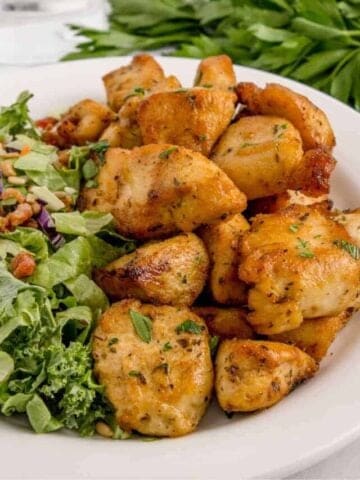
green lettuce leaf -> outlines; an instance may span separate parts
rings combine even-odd
[[[98,233],[102,229],[113,221],[113,216],[109,213],[104,213],[92,211],[88,211],[80,213],[78,210],[73,212],[63,213],[53,213],[52,218],[54,219],[57,232],[65,234],[74,235],[86,236]]]

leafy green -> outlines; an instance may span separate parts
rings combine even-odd
[[[43,260],[48,257],[49,251],[47,237],[39,230],[27,227],[18,227],[13,232],[0,233],[0,238],[9,240],[17,244],[19,248],[23,247],[22,248],[27,250],[33,254],[37,260]]]
[[[109,213],[104,213],[92,211],[88,211],[80,213],[79,211],[72,211],[74,212],[62,213],[53,213],[52,218],[54,219],[57,232],[72,235],[77,235],[86,236],[98,233],[101,230],[113,221],[113,216]]]
[[[152,320],[148,317],[140,313],[130,309],[129,314],[134,328],[138,336],[146,343],[150,343],[152,336]]]
[[[7,352],[0,351],[0,385],[7,380],[13,371],[14,369],[14,362],[11,356],[6,353]]]
[[[26,91],[22,91],[14,103],[8,107],[0,107],[0,140],[11,138],[17,134],[23,133],[33,138],[38,138],[38,134],[29,115],[28,103],[33,95]]]
[[[176,327],[176,331],[177,333],[181,333],[185,332],[188,333],[199,334],[203,331],[203,327],[197,323],[192,320],[188,319],[189,320],[186,320]]]
[[[136,0],[132,2],[125,0],[111,0],[110,28],[107,32],[72,26],[76,33],[87,40],[78,45],[77,51],[66,56],[65,60],[106,56],[118,56],[141,50],[152,50],[165,47],[165,54],[198,58],[225,53],[232,57],[235,63],[263,69],[303,81],[330,94],[360,110],[360,6],[358,0],[339,1],[333,0],[248,0],[160,0]]]

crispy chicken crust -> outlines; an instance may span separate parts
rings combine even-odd
[[[103,268],[96,271],[94,277],[96,282],[112,300],[119,300],[125,298],[137,298],[143,301],[157,304],[180,305],[191,305],[201,292],[205,284],[209,265],[209,259],[203,243],[195,234],[189,233],[158,242],[146,244],[139,248],[134,252],[123,256]]]
[[[135,89],[141,89],[145,90],[153,88],[159,82],[163,81],[165,77],[162,67],[158,63],[151,55],[145,54],[135,55],[130,64],[119,68],[105,75],[103,79],[107,95],[108,103],[113,110],[117,113],[128,97],[136,93]]]
[[[267,196],[282,192],[289,188],[292,177],[301,164],[303,155],[301,138],[298,132],[291,123],[283,118],[273,116],[255,115],[257,116],[242,117],[235,123],[229,126],[219,141],[211,157],[216,164],[225,171],[238,187],[247,195],[248,199],[253,199]]]
[[[196,314],[204,319],[211,335],[215,335],[221,338],[221,339],[228,338],[249,339],[254,337],[254,333],[247,321],[247,310],[240,308],[223,308],[211,306],[195,306],[191,308]]]
[[[164,145],[149,145],[129,150],[110,148],[107,153],[105,163],[102,167],[98,176],[98,188],[84,189],[80,205],[81,209],[86,209],[113,213],[118,231],[128,237],[140,239],[159,238],[182,231],[189,232],[201,225],[211,223],[233,213],[243,211],[246,206],[246,197],[215,164],[200,154],[181,147],[166,144]]]
[[[272,334],[279,333],[297,328],[304,319],[326,316],[334,316],[349,308],[357,308],[360,295],[360,263],[348,252],[341,247],[341,241],[352,241],[345,229],[319,210],[310,207],[294,206],[273,214],[260,214],[254,218],[249,232],[245,233],[241,248],[242,259],[239,269],[240,278],[251,286],[249,293],[248,304],[251,311],[247,319],[258,334]]]
[[[264,90],[258,87],[253,83],[243,82],[238,84],[236,89],[238,96],[240,102],[246,106],[248,113],[259,115],[273,115],[285,118],[293,124],[296,129],[300,132],[305,150],[321,147],[331,150],[335,143],[335,136],[328,119],[325,113],[311,102],[308,98],[288,88],[278,84],[273,83],[267,84]]]
[[[232,339],[221,342],[216,359],[215,372],[216,376],[215,385],[217,397],[221,408],[227,412],[250,412],[269,407],[278,402],[294,389],[299,383],[312,377],[317,369],[317,364],[310,356],[293,346],[275,342]]]
[[[213,56],[203,59],[199,64],[195,78],[194,86],[199,86],[212,87],[229,90],[234,88],[236,84],[236,76],[234,70],[232,61],[230,57],[226,55],[221,55],[217,56]]]
[[[173,437],[187,434],[195,429],[204,414],[210,399],[213,386],[213,370],[209,346],[209,337],[204,321],[186,308],[142,304],[136,300],[125,300],[112,305],[102,316],[95,330],[93,338],[93,354],[95,361],[95,373],[105,390],[106,396],[115,409],[116,419],[120,426],[127,431],[133,430],[148,435]],[[131,320],[129,311],[134,311],[151,319],[152,331],[151,341],[147,344],[137,335]],[[179,331],[178,327],[189,319],[197,325],[198,333]]]
[[[222,304],[237,305],[246,304],[246,285],[238,278],[238,268],[240,260],[239,255],[239,243],[244,233],[249,229],[249,225],[245,218],[240,214],[235,214],[215,224],[202,228],[199,232],[200,237],[202,238],[208,250],[211,263],[211,267],[209,281],[209,289],[214,300]]]
[[[159,143],[168,143],[183,146],[208,156],[215,143],[228,126],[234,114],[236,95],[231,91],[208,88],[197,87],[189,89],[184,89],[177,91],[156,93],[144,99],[139,108],[138,120],[144,144]]]
[[[319,362],[325,357],[330,346],[335,339],[340,330],[346,325],[350,318],[352,311],[346,311],[336,316],[328,317],[323,317],[305,320],[299,327],[293,330],[269,336],[269,340],[290,344],[296,346]]]

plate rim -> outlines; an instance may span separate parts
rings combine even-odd
[[[339,437],[308,452],[308,454],[304,454],[296,462],[292,461],[285,463],[277,469],[272,468],[260,476],[277,476],[289,475],[315,464],[326,458],[333,453],[343,448],[360,436],[360,417],[359,423]],[[47,71],[66,68],[71,69],[72,65],[92,64],[94,63],[103,64],[114,61],[118,62],[119,66],[123,65],[133,57],[131,54],[126,56],[112,57],[104,57],[93,59],[85,59],[60,63],[30,67],[20,68],[14,71],[0,73],[0,85],[4,81],[24,75],[29,76],[29,70],[31,75],[31,70],[43,72],[45,76]],[[303,83],[262,70],[235,64],[236,67],[244,71],[245,74],[250,74],[254,71],[263,75],[269,76],[269,81],[273,80],[282,82],[286,85],[300,86],[302,90],[308,90],[310,95],[316,93],[316,95],[322,97],[325,103],[333,103],[338,108],[345,109],[348,115],[354,116],[355,119],[360,120],[360,113],[347,105],[325,93],[315,89]],[[167,62],[173,63],[182,62],[190,63],[194,66],[198,63],[200,59],[187,58],[183,57],[172,57],[157,55],[153,55],[162,65]],[[259,475],[246,478],[260,478]],[[171,67],[164,66],[165,70]],[[71,87],[64,88],[69,91]]]

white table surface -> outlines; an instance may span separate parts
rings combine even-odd
[[[320,479],[329,480],[343,480],[347,479],[356,480],[360,479],[360,439],[333,455],[329,458],[307,469],[289,477],[285,480],[316,480]],[[18,67],[11,65],[5,65],[0,63],[0,75],[5,72],[16,70]],[[0,105],[1,103],[1,93],[0,95]],[[102,18],[99,22],[103,23]]]

